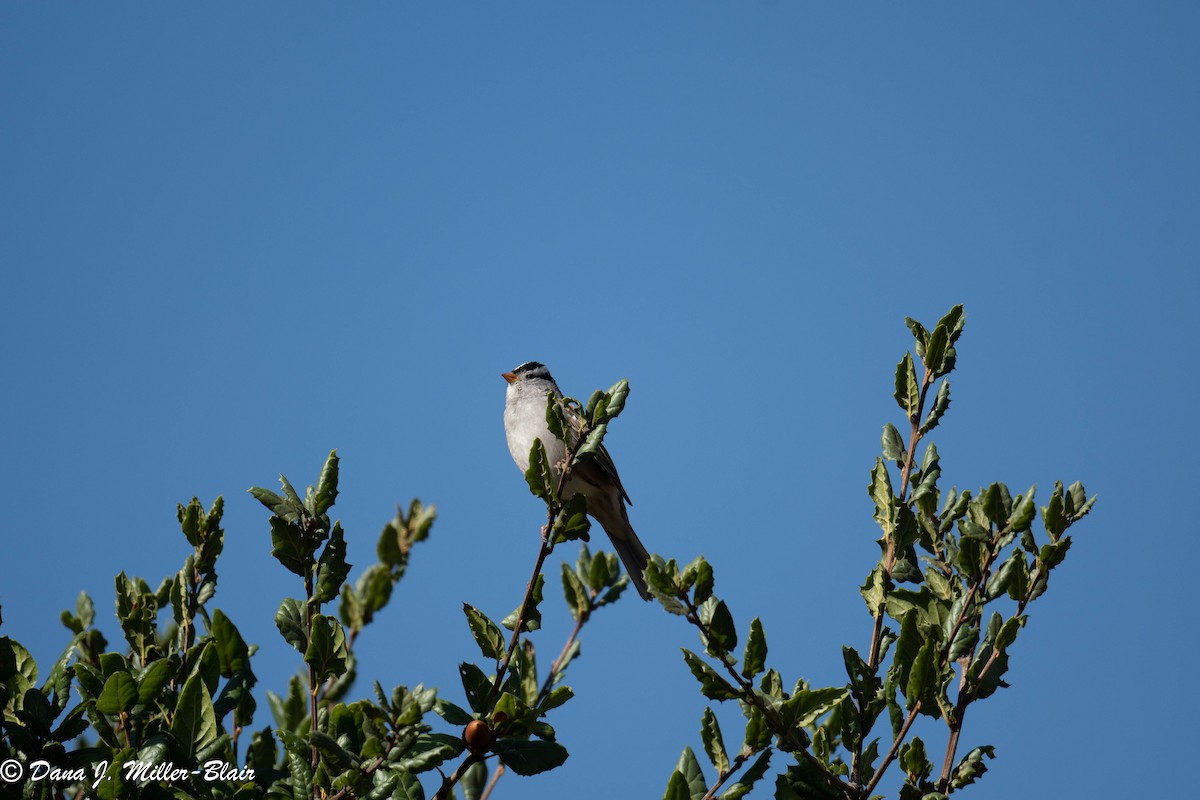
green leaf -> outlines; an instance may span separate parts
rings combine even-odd
[[[561,745],[553,741],[525,740],[509,738],[500,738],[495,743],[494,750],[502,763],[518,775],[529,776],[550,770],[562,765],[568,758],[568,751]]]
[[[490,710],[485,705],[491,690],[491,682],[479,667],[469,662],[462,662],[459,666],[460,677],[470,708],[477,714],[484,714]]]
[[[339,461],[335,448],[329,455],[320,473],[310,512],[317,517],[324,515],[334,504],[338,493]]]
[[[719,775],[724,775],[729,769],[730,764],[724,741],[717,719],[711,708],[706,707],[702,716],[701,737],[705,751],[710,761],[716,769]]]
[[[590,601],[588,591],[578,574],[565,563],[562,563],[562,580],[565,600],[574,620],[578,621],[587,613]]]
[[[875,505],[875,512],[874,517],[886,535],[890,535],[895,527],[895,499],[888,470],[882,459],[877,457],[875,465],[871,472],[871,482],[868,486],[868,493]]]
[[[907,454],[901,435],[893,424],[888,423],[883,426],[883,432],[881,438],[882,453],[885,460],[894,462],[898,466],[902,466]]]
[[[141,704],[149,703],[156,699],[171,676],[173,669],[178,663],[172,663],[172,660],[160,659],[148,665],[138,682],[138,695],[137,702]]]
[[[330,537],[321,554],[319,561],[313,602],[317,604],[326,603],[337,597],[352,565],[346,561],[346,544],[340,522],[335,522],[332,528]]]
[[[813,690],[803,689],[796,692],[781,706],[781,716],[789,728],[811,726],[820,717],[831,710],[849,694],[845,687],[829,687]]]
[[[310,638],[303,659],[315,669],[315,680],[322,681],[330,677],[339,677],[345,673],[347,668],[347,654],[344,630],[339,621],[326,615],[317,614],[313,616]]]
[[[970,784],[983,775],[988,769],[983,759],[993,759],[995,755],[995,746],[983,746],[974,748],[963,757],[953,771],[950,783],[951,789],[958,789]]]
[[[920,389],[913,360],[910,353],[906,352],[904,356],[897,366],[895,377],[895,389],[894,396],[899,406],[905,413],[908,419],[915,422],[920,407]]]
[[[699,619],[707,628],[708,634],[705,641],[707,649],[715,656],[721,656],[730,652],[737,646],[737,635],[735,625],[731,614],[725,602],[712,597],[699,608]]]
[[[308,645],[305,616],[301,602],[292,598],[284,598],[275,616],[276,625],[285,640],[299,651],[304,652]]]
[[[942,379],[934,403],[919,430],[919,435],[923,436],[935,428],[950,406],[950,382],[946,379]]]
[[[128,672],[117,672],[110,676],[106,681],[103,689],[96,702],[97,711],[107,714],[118,714],[131,711],[138,701],[138,689],[136,680]]]
[[[498,626],[479,610],[469,604],[464,603],[463,609],[476,642],[484,656],[498,661],[504,656],[506,649],[504,637]]]
[[[770,744],[772,733],[762,713],[758,708],[751,706],[748,712],[748,717],[744,737],[743,750],[750,753],[762,751]]]
[[[918,737],[913,737],[912,741],[902,746],[899,752],[899,759],[902,769],[910,776],[910,780],[914,783],[927,779],[934,767],[927,757],[923,741]]]
[[[756,616],[751,623],[744,654],[741,673],[747,680],[752,680],[765,669],[765,660],[767,653],[767,644],[761,620]]]
[[[750,792],[756,782],[764,776],[769,765],[769,761],[772,754],[770,750],[766,750],[739,777],[721,796],[721,800],[738,800]]]
[[[860,592],[872,616],[877,615],[885,603],[887,583],[882,565],[877,565],[869,574],[865,582],[860,588]]]
[[[229,678],[236,672],[242,672],[248,669],[250,661],[249,649],[236,627],[222,610],[218,609],[213,612],[211,633],[216,641],[218,655],[220,659],[220,668],[222,676]]]
[[[696,679],[701,685],[701,693],[710,699],[719,700],[737,699],[742,694],[698,656],[685,648],[681,648],[685,662]]]
[[[923,709],[929,710],[936,705],[936,692],[938,681],[936,665],[936,649],[934,643],[927,640],[921,647],[913,663],[908,679],[905,695],[908,703],[907,707],[910,711],[919,700],[922,704]]]
[[[712,595],[714,583],[714,574],[711,565],[700,555],[695,561],[695,581],[693,589],[693,603],[699,605],[705,603]]]
[[[910,317],[905,317],[905,322],[914,336],[915,344],[915,349],[919,357],[924,358],[924,357],[929,336],[928,332],[920,322]]]
[[[531,448],[529,466],[525,472],[525,476],[531,492],[536,496],[545,500],[554,499],[555,485],[554,475],[548,460],[544,446],[539,438],[535,440]]]
[[[707,791],[707,786],[698,760],[693,750],[686,746],[676,766],[676,772],[684,778],[692,800],[700,800]]]
[[[540,572],[536,577],[529,604],[526,610],[521,629],[523,633],[530,633],[541,628],[542,615],[539,607],[543,597],[544,575]],[[510,631],[514,629],[520,608],[518,607],[511,612],[500,623]]]
[[[621,379],[608,390],[608,402],[604,421],[606,422],[616,418],[622,411],[627,397],[629,393],[629,383],[627,379]]]
[[[923,360],[927,370],[936,376],[942,374],[943,366],[949,344],[948,337],[948,331],[944,325],[939,324],[935,327],[930,335]]]
[[[578,463],[586,458],[591,456],[601,447],[606,431],[606,423],[601,423],[591,430],[583,444],[577,450],[573,465]]]
[[[664,800],[692,800],[692,795],[688,788],[687,779],[678,771],[676,770],[671,773],[667,788],[664,794]]]
[[[287,569],[298,576],[305,577],[309,575],[316,545],[315,540],[305,534],[304,530],[298,524],[292,523],[279,516],[274,516],[269,519],[272,542],[272,555]]]
[[[184,751],[189,758],[215,741],[218,735],[218,728],[211,696],[201,676],[197,671],[189,677],[180,693],[174,716],[171,723],[171,735]]]

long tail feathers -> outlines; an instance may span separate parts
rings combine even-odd
[[[615,535],[609,531],[609,537],[616,552],[624,566],[640,596],[647,601],[651,599],[643,574],[649,560],[649,554],[632,528],[626,520],[624,535]]]

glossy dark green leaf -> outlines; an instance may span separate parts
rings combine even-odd
[[[895,389],[894,396],[899,406],[903,410],[910,421],[915,421],[920,408],[920,389],[913,360],[910,353],[906,352],[903,358],[897,365],[895,376]]]
[[[627,379],[621,379],[608,390],[608,402],[606,412],[606,421],[614,419],[622,412],[629,392],[629,383]]]
[[[526,776],[538,774],[560,766],[568,759],[568,752],[563,746],[553,741],[525,740],[509,738],[501,738],[496,741],[494,750],[502,763],[516,774]]]
[[[151,702],[157,698],[166,684],[178,662],[174,656],[170,659],[160,659],[148,665],[138,681],[138,694],[137,703],[144,704]]]
[[[547,393],[547,405],[545,413],[545,418],[549,432],[558,440],[564,443],[568,441],[567,426],[561,400],[555,393]]]
[[[521,629],[523,633],[530,633],[540,629],[542,618],[540,604],[543,598],[544,575],[540,572],[536,578],[530,598],[530,602],[526,610]],[[508,614],[500,623],[510,631],[515,628],[519,607]]]
[[[477,714],[483,714],[491,710],[486,707],[486,702],[491,689],[492,683],[479,667],[469,662],[464,662],[459,664],[459,673],[470,708]]]
[[[284,598],[275,616],[275,623],[283,637],[287,641],[300,652],[304,652],[307,648],[308,644],[305,613],[301,602],[292,598]]]
[[[319,476],[317,486],[313,496],[312,506],[310,510],[313,515],[319,517],[323,515],[334,505],[338,492],[339,462],[337,451],[333,450],[326,459]]]
[[[875,465],[871,472],[871,481],[868,487],[868,493],[875,505],[875,512],[874,517],[887,536],[895,529],[895,500],[889,473],[886,466],[881,458],[877,458]]]
[[[905,694],[910,712],[919,700],[922,704],[924,709],[928,710],[930,705],[936,704],[936,691],[938,679],[936,665],[936,650],[933,642],[926,641],[921,647],[913,663],[908,679]]]
[[[555,490],[555,480],[553,472],[547,458],[546,451],[540,439],[535,439],[531,448],[529,466],[524,474],[531,492],[536,496],[543,499],[553,499]]]
[[[338,596],[352,565],[346,561],[346,545],[343,531],[339,522],[334,522],[330,535],[319,558],[316,582],[313,601],[318,604],[329,602]]]
[[[830,711],[848,695],[848,690],[844,687],[828,687],[817,689],[803,689],[795,692],[781,707],[781,715],[788,727],[806,727],[812,725],[817,719]]]
[[[579,540],[588,541],[591,523],[587,516],[587,504],[586,497],[580,492],[567,499],[555,520],[552,532],[556,542],[561,542]]]
[[[860,588],[860,592],[872,616],[877,615],[884,605],[886,594],[886,586],[887,580],[884,575],[883,566],[877,565],[869,574],[865,582]]]
[[[702,744],[710,761],[716,769],[719,775],[723,775],[728,771],[730,764],[723,737],[716,717],[711,708],[705,708],[702,718],[701,734]]]
[[[131,711],[138,701],[138,689],[136,681],[128,672],[118,672],[110,676],[105,682],[104,687],[96,702],[97,710],[103,713],[113,715]]]
[[[706,646],[715,655],[722,655],[730,653],[736,647],[738,639],[734,622],[731,613],[724,601],[712,597],[699,608],[699,617],[701,621],[707,628]]]
[[[681,648],[685,662],[696,679],[701,685],[701,693],[710,699],[717,700],[735,699],[740,697],[740,692],[698,656],[685,648]]]
[[[272,555],[287,569],[294,574],[302,577],[309,576],[316,546],[315,540],[305,534],[304,530],[297,524],[291,523],[278,516],[274,516],[269,519],[272,542]]]
[[[928,778],[934,767],[927,757],[923,741],[918,737],[914,737],[911,741],[903,745],[899,752],[899,762],[901,767],[914,783]]]
[[[756,782],[766,774],[772,752],[768,749],[761,754],[729,787],[725,792],[720,795],[721,800],[738,800],[750,792]]]
[[[398,768],[411,772],[418,773],[436,768],[448,760],[461,754],[466,747],[460,735],[433,733],[420,734],[406,753],[397,763]]]
[[[473,636],[482,654],[486,657],[498,661],[504,656],[506,649],[506,642],[500,628],[485,615],[477,609],[469,604],[464,603],[463,608],[465,614]]]
[[[663,796],[664,800],[692,800],[692,796],[689,790],[687,781],[683,774],[676,770],[671,773],[666,790]]]
[[[577,463],[594,454],[602,445],[603,439],[606,434],[606,424],[602,423],[593,428],[582,445],[577,449],[574,463]]]
[[[344,629],[339,621],[326,615],[318,614],[313,616],[309,642],[304,654],[304,659],[315,671],[316,680],[322,681],[330,677],[340,677],[347,669],[346,661],[347,657]]]
[[[676,766],[676,772],[682,776],[686,782],[690,796],[694,800],[700,800],[708,789],[698,759],[690,746],[685,748]]]
[[[215,640],[220,663],[221,674],[225,677],[230,677],[236,672],[242,672],[248,668],[250,660],[249,648],[241,636],[237,628],[221,609],[216,609],[213,614],[211,632]]]
[[[905,323],[913,334],[915,342],[915,349],[919,357],[924,358],[924,357],[929,336],[928,332],[920,322],[910,317],[905,317]]]
[[[943,379],[940,384],[933,404],[919,430],[920,435],[923,436],[937,427],[951,403],[950,394],[950,383],[948,379]]]
[[[765,660],[768,650],[763,627],[760,619],[756,616],[752,621],[746,643],[741,673],[747,680],[752,680],[765,669]]]
[[[199,673],[194,673],[185,683],[179,697],[171,724],[171,735],[190,757],[213,742],[218,736],[217,722],[210,693]]]
[[[907,454],[905,446],[899,432],[892,423],[888,423],[883,426],[883,432],[881,437],[882,455],[885,460],[893,462],[898,466],[902,466]]]
[[[710,563],[701,556],[695,560],[695,580],[693,586],[693,604],[698,605],[705,603],[712,595],[714,583],[714,574]]]
[[[996,749],[992,746],[975,747],[963,757],[953,771],[950,783],[951,789],[959,789],[972,783],[986,772],[987,768],[984,759],[994,759]]]

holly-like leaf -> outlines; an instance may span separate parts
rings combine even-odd
[[[910,421],[915,421],[920,405],[920,389],[913,360],[910,353],[906,352],[904,356],[897,366],[895,376],[895,389],[894,396],[899,406],[903,410]]]
[[[756,616],[751,622],[750,629],[745,648],[741,673],[747,680],[752,680],[765,669],[765,660],[767,653],[767,644],[761,620]]]
[[[684,659],[689,669],[700,684],[702,694],[710,699],[719,700],[737,699],[741,693],[698,656],[685,648],[681,648],[683,653]]]
[[[719,775],[723,775],[728,771],[730,764],[722,734],[717,719],[711,708],[706,707],[702,717],[701,738],[706,753],[710,761],[716,769]]]
[[[464,603],[463,607],[472,633],[478,646],[485,657],[498,661],[504,656],[506,649],[504,637],[498,626],[479,610],[469,604]]]
[[[345,673],[347,668],[347,654],[344,630],[339,621],[326,615],[317,614],[313,616],[309,642],[304,654],[304,660],[314,668],[316,680],[322,681],[330,677],[339,677]]]

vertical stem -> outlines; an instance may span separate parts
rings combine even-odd
[[[314,734],[317,730],[317,696],[318,688],[314,664],[306,662],[309,682],[310,728]],[[311,602],[313,595],[313,579],[311,568],[305,576],[306,612],[306,635],[311,639],[315,612]],[[312,744],[310,748],[310,766],[315,772],[319,763],[319,755],[316,745]],[[314,800],[317,800],[318,789],[314,786]],[[312,569],[317,565],[313,564]]]

